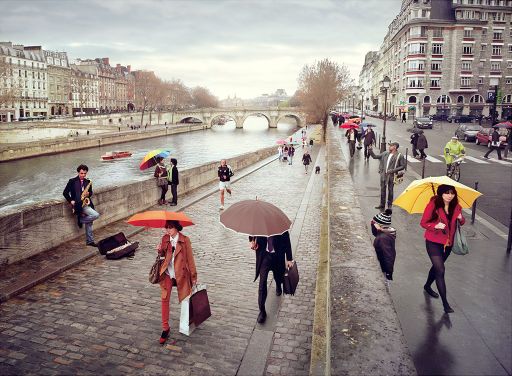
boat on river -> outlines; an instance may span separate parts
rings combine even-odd
[[[117,159],[131,157],[132,155],[133,154],[129,151],[110,151],[101,156],[101,159],[104,161],[109,161]]]

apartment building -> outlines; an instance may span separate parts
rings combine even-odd
[[[71,70],[66,52],[59,52],[44,50],[43,52],[46,59],[48,75],[48,99],[49,115],[72,115],[71,86]]]
[[[387,75],[392,81],[387,97],[388,111],[399,115],[402,111],[412,115],[443,115],[466,114],[489,116],[494,104],[488,102],[497,87],[498,95],[497,111],[500,118],[507,118],[512,115],[512,0],[403,0],[400,12],[391,23],[377,55],[366,61],[360,75],[360,85],[371,93],[368,99],[372,110],[382,112],[384,107],[384,96],[380,88],[383,77]]]

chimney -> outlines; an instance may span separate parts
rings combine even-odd
[[[106,58],[102,58],[103,64],[107,65],[111,65],[109,63],[109,59],[107,56]]]
[[[127,69],[130,74],[131,71],[131,65],[127,65]]]

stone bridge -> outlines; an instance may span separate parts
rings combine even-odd
[[[295,119],[299,127],[305,126],[306,123],[305,116],[298,108],[281,108],[275,107],[271,108],[257,107],[237,107],[235,108],[212,108],[175,112],[173,121],[176,123],[191,119],[197,119],[209,126],[212,126],[213,120],[221,116],[232,118],[235,122],[237,128],[243,128],[244,121],[250,116],[264,116],[267,120],[270,128],[276,128],[279,121],[286,117],[290,117]]]

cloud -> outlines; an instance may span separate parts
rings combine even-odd
[[[297,77],[303,65],[327,57],[337,62],[346,64],[356,81],[367,52],[379,48],[389,24],[400,9],[401,0],[314,0],[255,1],[210,0],[77,0],[73,1],[55,0],[3,0],[2,4],[3,12],[0,34],[11,41],[28,45],[40,45],[51,50],[67,51],[71,58],[110,57],[111,63],[131,64],[134,69],[151,69],[164,79],[180,78],[189,86],[204,85],[221,98],[236,93],[240,96],[251,97],[282,87],[292,94],[297,87]]]

